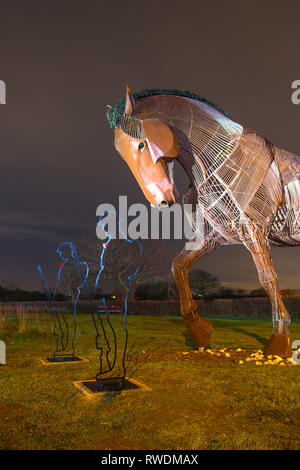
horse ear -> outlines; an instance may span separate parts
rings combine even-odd
[[[109,105],[107,105],[106,108],[106,115],[109,122],[110,114],[111,106]]]
[[[131,115],[135,108],[135,101],[132,94],[130,89],[128,85],[127,85],[126,89],[125,106],[125,112],[127,115]]]
[[[166,124],[159,120],[151,119],[147,119],[143,121],[143,127],[146,138],[154,164],[161,157],[165,157],[174,158],[178,156],[179,150],[179,146],[176,137],[170,128]]]

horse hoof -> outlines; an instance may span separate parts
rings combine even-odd
[[[193,340],[196,345],[197,349],[206,347],[209,343],[213,330],[212,323],[208,320],[202,317],[196,313],[192,313],[183,317],[184,322]]]
[[[292,353],[290,342],[290,337],[286,334],[278,333],[274,332],[276,333],[273,333],[264,350],[264,352],[265,356],[272,355],[277,355],[283,358],[286,358],[291,357]]]

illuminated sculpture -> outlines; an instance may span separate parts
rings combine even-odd
[[[188,272],[196,261],[223,245],[244,244],[251,254],[257,268],[260,282],[267,292],[272,305],[273,331],[264,353],[285,356],[291,355],[289,332],[290,317],[281,298],[275,269],[271,258],[270,244],[281,246],[300,246],[299,214],[300,210],[300,157],[278,148],[256,132],[235,122],[221,108],[191,92],[168,89],[148,89],[132,94],[127,86],[126,96],[113,107],[107,106],[107,116],[111,127],[115,129],[115,147],[130,168],[149,202],[155,206],[162,207],[177,202],[178,197],[173,178],[173,166],[175,158],[181,163],[189,177],[191,183],[183,202],[195,205],[196,230],[193,250],[185,248],[173,260],[172,269],[180,296],[181,314],[185,324],[198,347],[205,347],[209,342],[212,332],[211,322],[197,315],[197,303],[193,300],[188,283]]]
[[[81,294],[81,290],[87,281],[89,270],[87,263],[79,261],[76,248],[72,242],[63,242],[58,246],[57,253],[59,261],[57,280],[53,295],[51,293],[41,267],[37,267],[48,301],[49,306],[53,321],[53,332],[56,342],[56,348],[52,357],[48,358],[46,363],[56,363],[80,361],[84,359],[75,354],[75,341],[77,330],[77,326],[76,317],[78,300]],[[73,281],[72,291],[74,289],[73,302],[73,331],[71,347],[72,352],[68,352],[69,340],[69,326],[63,311],[57,306],[55,301],[58,289],[60,286],[63,274],[66,269],[65,267],[71,264],[71,273],[77,277]]]
[[[101,295],[101,276],[105,266],[106,251],[113,236],[105,228],[103,218],[107,213],[101,215],[98,222],[106,236],[106,240],[99,249],[99,260],[93,276],[88,263],[79,259],[75,245],[71,242],[63,242],[58,246],[57,253],[59,262],[56,286],[52,295],[51,293],[41,267],[37,267],[48,301],[54,324],[53,334],[56,340],[56,349],[51,357],[46,360],[41,360],[43,364],[88,361],[75,353],[75,341],[77,330],[77,304],[83,289],[88,303],[88,309],[91,315],[96,334],[95,339],[96,348],[99,355],[100,368],[94,379],[74,382],[77,387],[89,395],[95,393],[111,391],[119,391],[130,388],[137,389],[143,387],[148,388],[138,381],[126,378],[126,357],[128,342],[127,315],[128,298],[132,289],[133,282],[139,271],[142,260],[143,249],[140,241],[127,238],[120,228],[120,218],[119,222],[119,230],[125,242],[138,247],[137,263],[133,272],[127,273],[127,291],[124,304],[124,318],[123,325],[124,337],[123,350],[117,342],[117,333],[112,324],[109,310],[106,304],[105,296]],[[66,352],[69,344],[69,326],[63,312],[55,302],[57,292],[62,282],[62,277],[67,271],[71,278],[71,288],[73,292],[73,320],[72,353]],[[117,355],[119,348],[121,352],[121,365],[117,369]],[[117,375],[106,377],[111,373],[117,373]],[[119,218],[118,214],[112,214]],[[105,315],[101,315],[104,310]]]
[[[127,292],[124,304],[124,312],[123,331],[125,334],[124,342],[121,347],[117,340],[117,333],[112,324],[110,317],[110,312],[105,300],[105,296],[101,295],[101,276],[105,268],[105,258],[107,255],[106,251],[109,247],[110,242],[112,238],[111,234],[105,230],[105,222],[102,221],[104,216],[108,214],[107,212],[101,215],[98,222],[106,236],[106,240],[99,252],[99,264],[97,263],[95,278],[91,277],[92,269],[89,269],[90,282],[85,284],[89,310],[91,314],[96,333],[95,342],[98,354],[100,368],[94,379],[90,379],[74,382],[75,386],[88,396],[91,396],[96,393],[111,392],[119,392],[125,389],[138,389],[145,386],[135,380],[126,378],[126,356],[128,343],[127,312],[128,297],[131,291],[134,278],[138,274],[142,259],[142,246],[139,240],[129,240],[123,233],[119,227],[125,241],[130,244],[136,244],[138,247],[138,260],[134,271],[127,275]],[[118,349],[121,351],[121,365],[117,364]]]
[[[106,251],[109,247],[112,236],[105,228],[105,222],[102,222],[103,217],[109,213],[107,212],[100,216],[98,223],[107,237],[105,243],[103,243],[101,252],[99,254],[99,268],[94,283],[94,288],[88,291],[89,307],[96,332],[96,348],[99,353],[100,368],[97,374],[95,383],[97,391],[123,389],[126,381],[126,356],[128,341],[127,314],[128,298],[132,288],[132,284],[135,277],[138,273],[142,259],[142,246],[139,240],[131,240],[125,236],[121,230],[119,221],[119,229],[123,236],[123,239],[129,244],[137,244],[139,253],[137,265],[133,272],[127,276],[128,283],[124,306],[124,320],[123,324],[125,337],[122,354],[121,365],[121,372],[116,376],[103,377],[115,371],[117,363],[117,351],[118,349],[116,332],[113,327],[110,318],[110,313],[103,295],[99,298],[99,289],[101,282],[101,276],[105,266],[105,261]],[[105,317],[101,316],[101,303],[104,307]],[[97,299],[95,307],[92,304],[92,299]],[[112,345],[109,339],[110,335],[113,340]],[[104,346],[106,350],[104,355]],[[112,361],[110,356],[112,352]]]

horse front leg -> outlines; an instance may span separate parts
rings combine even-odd
[[[213,328],[210,321],[200,316],[197,312],[197,304],[193,298],[189,286],[189,282],[188,275],[191,268],[199,259],[215,250],[220,245],[216,240],[206,239],[200,248],[191,250],[183,249],[174,259],[172,263],[172,271],[178,291],[180,299],[180,310],[184,323],[197,347],[206,347],[209,343]]]
[[[290,338],[288,329],[290,322],[290,316],[283,302],[279,288],[277,275],[273,263],[269,243],[265,232],[250,221],[245,224],[245,230],[243,236],[243,242],[250,252],[256,265],[260,282],[268,294],[272,307],[273,331],[272,335],[265,349],[265,355],[278,355],[282,357],[290,357],[292,353],[290,343]]]

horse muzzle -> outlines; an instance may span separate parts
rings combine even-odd
[[[168,189],[163,191],[160,190],[159,191],[157,187],[155,193],[155,198],[156,202],[151,204],[152,207],[161,208],[165,208],[170,207],[174,204],[178,202],[179,198],[179,195],[174,185],[172,184],[170,185],[169,185]]]

